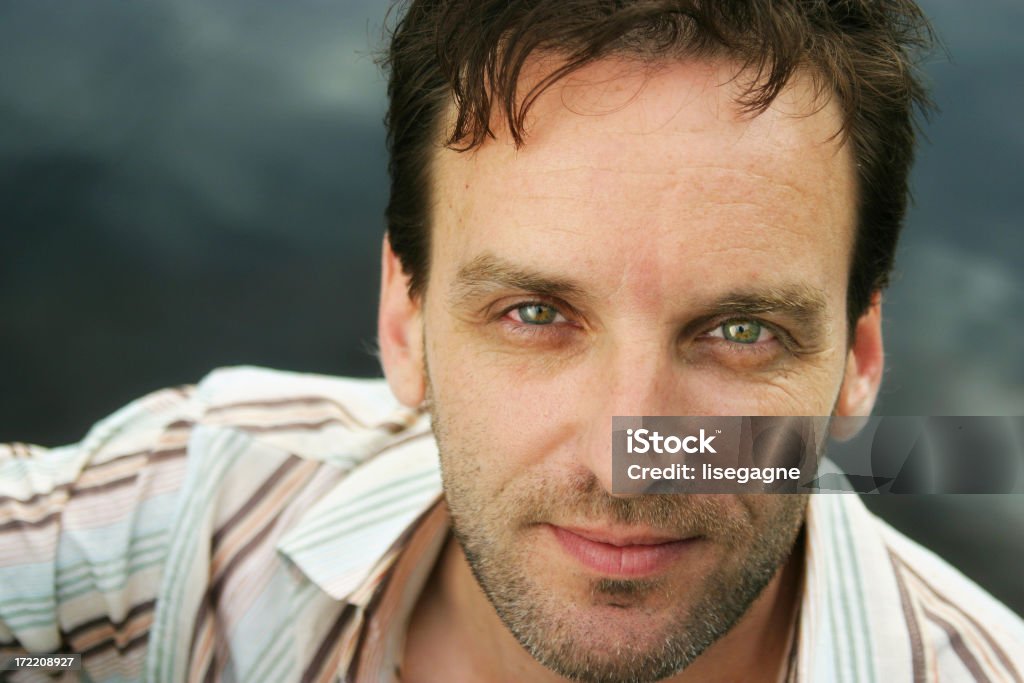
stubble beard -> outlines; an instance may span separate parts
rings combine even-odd
[[[593,683],[637,683],[662,680],[683,670],[735,626],[789,558],[802,527],[806,505],[806,495],[772,495],[777,510],[758,528],[724,508],[713,495],[700,497],[657,495],[617,498],[604,491],[592,474],[561,482],[547,480],[520,482],[515,492],[505,489],[495,496],[473,485],[482,465],[472,443],[458,449],[443,410],[434,403],[428,384],[428,405],[441,456],[443,482],[455,536],[480,587],[509,631],[538,662],[569,680]],[[530,576],[531,557],[520,541],[525,530],[540,523],[567,518],[645,526],[678,532],[679,537],[699,535],[714,542],[727,558],[684,596],[672,591],[664,579],[591,579],[588,597],[574,599],[543,585],[544,573]],[[596,642],[591,636],[608,630],[588,608],[613,605],[636,614],[651,614],[650,628],[641,633],[623,632],[615,643]],[[679,609],[666,615],[661,606],[679,603]]]

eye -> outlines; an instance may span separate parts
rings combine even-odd
[[[541,303],[532,302],[519,305],[511,309],[509,312],[519,322],[530,325],[544,326],[557,322],[565,322],[564,317],[552,306]]]
[[[731,342],[748,345],[769,341],[775,338],[772,332],[756,320],[750,319],[731,319],[724,322],[707,334],[712,337],[718,337]]]

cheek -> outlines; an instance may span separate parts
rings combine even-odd
[[[755,533],[774,545],[791,541],[798,532],[806,516],[806,510],[809,498],[807,494],[748,494],[737,496],[737,503],[745,509]]]
[[[436,400],[453,413],[457,408],[460,415],[452,415],[453,419],[473,418],[482,423],[482,429],[502,432],[507,440],[529,440],[566,413],[577,409],[579,397],[593,388],[590,364],[581,353],[569,357],[561,353],[551,353],[530,344],[510,344],[493,325],[463,322],[441,311],[434,317],[435,323],[427,332],[427,350],[428,366]]]
[[[428,347],[429,379],[439,441],[449,474],[461,478],[473,478],[472,486],[494,496],[511,479],[522,477],[525,471],[545,462],[574,431],[566,428],[565,415],[577,409],[557,388],[557,378],[537,374],[467,345],[446,344],[446,338],[436,335],[436,346]],[[452,353],[453,348],[461,348],[461,353]]]

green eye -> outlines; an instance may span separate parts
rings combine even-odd
[[[546,325],[555,322],[558,315],[558,311],[550,306],[542,304],[526,304],[516,308],[520,319],[524,323],[534,325]]]
[[[751,344],[757,342],[761,336],[762,326],[757,322],[753,320],[734,320],[725,322],[721,326],[724,339],[734,342],[746,344]]]

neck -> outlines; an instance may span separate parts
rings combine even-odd
[[[450,536],[410,620],[406,644],[403,680],[412,683],[435,680],[509,682],[527,680],[543,683],[565,680],[540,664],[519,644],[500,619],[473,576],[460,545]],[[739,680],[755,682],[776,683],[786,663],[790,629],[798,607],[803,570],[803,537],[801,533],[794,552],[739,622],[683,671],[664,681],[668,683],[724,683]]]

